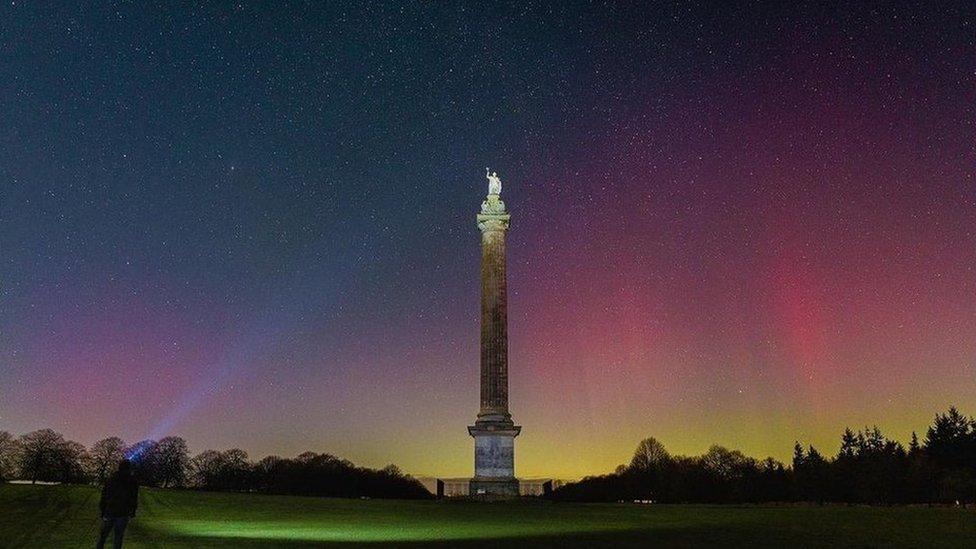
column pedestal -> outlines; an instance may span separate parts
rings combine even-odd
[[[468,427],[469,434],[475,439],[475,475],[470,484],[470,495],[490,497],[517,497],[519,493],[519,483],[514,472],[514,440],[521,430],[521,426],[514,426],[510,419],[508,424],[496,423],[483,423]]]

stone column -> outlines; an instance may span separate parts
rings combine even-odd
[[[470,494],[476,496],[501,497],[518,496],[518,482],[514,473],[514,438],[519,434],[521,427],[514,424],[508,408],[507,292],[505,239],[510,217],[498,194],[489,194],[482,206],[481,212],[476,218],[482,235],[481,294],[480,408],[475,425],[468,428],[470,435],[475,438],[475,475],[470,484]]]
[[[508,226],[508,215],[502,216],[483,216],[478,225],[482,233],[482,259],[481,272],[482,284],[481,307],[481,395],[479,420],[512,421],[508,411],[507,332],[507,294],[505,237]]]

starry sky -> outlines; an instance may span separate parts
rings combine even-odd
[[[0,4],[0,429],[18,433],[49,426],[86,445],[111,434],[132,441],[181,434],[195,451],[241,447],[253,457],[327,451],[371,467],[394,463],[417,475],[470,476],[474,445],[466,430],[478,410],[479,237],[474,218],[485,192],[484,166],[498,170],[512,221],[508,236],[511,411],[523,428],[515,454],[518,475],[572,477],[606,472],[627,460],[640,438],[655,435],[674,453],[700,454],[712,443],[787,460],[796,439],[835,453],[843,427],[874,425],[903,441],[951,404],[971,406],[976,387],[976,11],[965,2],[930,5],[807,2],[713,6],[660,3],[547,2],[227,3],[38,2],[18,0]]]

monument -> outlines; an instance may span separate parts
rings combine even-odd
[[[469,494],[473,496],[502,497],[515,497],[519,495],[519,482],[514,473],[514,440],[522,428],[515,425],[508,408],[508,361],[506,260],[505,239],[510,217],[500,196],[501,181],[497,174],[487,169],[488,193],[477,216],[477,225],[481,232],[482,253],[481,270],[480,402],[480,410],[474,425],[468,427],[468,432],[475,440],[475,474],[469,485]]]

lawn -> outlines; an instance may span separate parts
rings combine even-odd
[[[127,534],[126,547],[168,548],[305,547],[394,544],[409,546],[509,547],[522,545],[535,547],[662,546],[697,547],[702,545],[792,547],[818,546],[893,547],[961,547],[976,543],[976,512],[970,509],[907,507],[895,508],[799,505],[765,506],[630,505],[555,504],[544,502],[481,503],[449,501],[350,500],[142,489],[138,515]],[[60,548],[93,547],[97,526],[97,489],[85,486],[0,485],[0,547]]]

